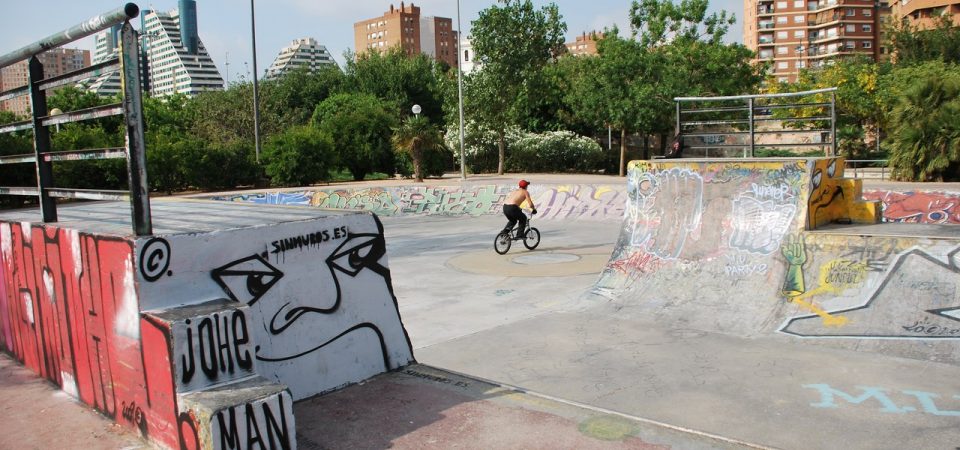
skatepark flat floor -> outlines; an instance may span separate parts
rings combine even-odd
[[[532,252],[516,247],[499,259],[492,249],[493,236],[504,221],[499,217],[470,218],[384,218],[393,281],[403,319],[420,363],[517,386],[530,391],[624,414],[765,446],[789,449],[828,448],[862,449],[953,448],[960,446],[960,368],[953,365],[824,347],[815,341],[776,335],[753,339],[688,329],[681,323],[664,323],[625,311],[626,306],[595,296],[584,296],[603,267],[582,257],[576,261],[584,270],[574,270],[564,255],[611,253],[620,223],[592,222],[533,221],[543,235],[541,247]],[[525,273],[531,267],[516,263],[517,257],[545,253],[536,276]],[[867,395],[863,388],[878,388],[895,407]],[[696,286],[677,286],[695,295]],[[750,298],[748,293],[730,293],[736,297]]]

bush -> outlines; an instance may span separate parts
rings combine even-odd
[[[266,142],[264,156],[266,174],[271,178],[271,184],[278,186],[303,186],[330,179],[330,170],[332,166],[334,153],[333,140],[327,135],[314,128],[306,126],[292,128],[281,134],[271,138]]]
[[[507,169],[511,171],[528,172],[565,172],[569,171],[584,172],[596,171],[603,160],[603,151],[600,145],[592,139],[580,136],[570,131],[553,131],[540,134],[532,133],[525,133],[510,146],[510,152],[506,162]]]

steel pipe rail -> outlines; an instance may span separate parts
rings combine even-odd
[[[40,53],[88,36],[118,24],[137,17],[139,13],[139,7],[133,3],[128,3],[124,6],[97,16],[63,31],[54,34],[9,53],[0,56],[0,69],[23,60],[28,59]]]
[[[801,96],[834,92],[838,90],[835,86],[831,88],[828,88],[806,91],[788,93],[768,94],[758,94],[734,96],[702,97],[675,97],[674,101],[678,102],[683,101],[710,101],[733,100],[759,99],[770,98],[779,98]]]

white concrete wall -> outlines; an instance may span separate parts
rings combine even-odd
[[[136,250],[138,261],[137,279],[143,310],[156,310],[225,298],[248,305],[247,318],[258,374],[288,385],[296,400],[330,390],[413,362],[411,346],[401,322],[390,280],[382,227],[374,215],[365,213],[348,213],[304,221],[207,233],[160,236],[138,240]]]

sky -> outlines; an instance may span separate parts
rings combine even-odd
[[[257,71],[262,75],[282,49],[298,38],[312,37],[327,48],[339,64],[343,66],[345,50],[354,50],[353,22],[379,16],[390,9],[391,0],[260,0],[255,3]],[[104,13],[123,6],[126,2],[103,0],[47,0],[21,1],[5,1],[0,16],[0,55],[6,54]],[[250,2],[239,0],[197,0],[197,9],[199,36],[226,81],[233,82],[252,77],[252,56]],[[532,0],[537,8],[555,2],[567,26],[566,40],[571,41],[582,33],[617,25],[623,36],[629,32],[628,19],[631,0],[556,0],[552,1]],[[420,0],[413,3],[421,8],[421,15],[452,18],[457,29],[457,0]],[[742,42],[743,2],[734,0],[711,0],[710,11],[723,9],[736,15],[738,23],[728,32],[728,42]],[[469,35],[470,23],[478,18],[480,11],[494,4],[495,0],[460,0],[460,20],[463,30]],[[152,2],[134,2],[142,9],[171,10],[177,8],[177,0],[156,0]],[[93,50],[93,38],[87,38],[65,47]],[[139,20],[133,24],[139,28]],[[399,6],[399,0],[392,4]]]

